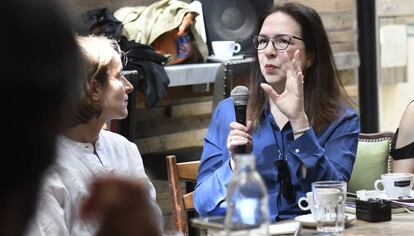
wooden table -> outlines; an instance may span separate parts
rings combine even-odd
[[[392,215],[392,221],[374,223],[357,220],[350,226],[346,228],[344,232],[339,235],[350,236],[358,236],[362,235],[375,236],[405,236],[405,235],[409,236],[414,235],[414,214],[406,213],[397,213]],[[205,225],[200,224],[200,221],[197,221],[197,224],[191,224],[195,227],[200,228],[200,235],[208,235],[207,232],[211,226]],[[312,233],[317,232],[316,229],[312,229],[303,227],[299,235],[311,235]],[[214,227],[210,229],[216,230],[219,228]]]

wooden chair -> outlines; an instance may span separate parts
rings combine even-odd
[[[197,177],[198,169],[200,161],[194,161],[177,163],[175,154],[166,156],[168,179],[169,184],[172,209],[173,224],[176,230],[181,231],[184,235],[188,235],[188,229],[187,216],[186,211],[194,209],[193,198],[193,192],[186,193],[182,193],[180,187],[180,181],[188,181],[195,182]]]
[[[360,133],[358,140],[358,145],[356,158],[350,180],[348,184],[348,192],[352,192],[354,193],[358,190],[370,190],[374,189],[374,184],[375,180],[380,179],[382,174],[391,172],[391,164],[392,158],[388,155],[391,147],[391,143],[394,133],[387,131],[383,132],[373,133]]]

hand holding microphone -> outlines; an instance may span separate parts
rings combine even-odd
[[[236,122],[230,123],[230,132],[227,141],[227,147],[229,151],[233,154],[237,154],[250,153],[252,148],[252,138],[249,132],[251,123],[246,121],[246,115],[247,103],[249,95],[249,90],[244,86],[238,86],[233,89],[231,93],[231,97],[233,100],[235,111],[236,118]]]

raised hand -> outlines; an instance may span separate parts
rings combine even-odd
[[[299,126],[308,126],[307,122],[307,118],[305,114],[304,107],[303,89],[303,85],[304,77],[302,73],[300,59],[300,50],[295,50],[294,57],[292,61],[286,53],[282,53],[278,56],[285,57],[281,59],[287,62],[284,65],[284,69],[286,69],[286,82],[284,91],[279,95],[269,84],[263,83],[261,85],[262,89],[266,92],[269,98],[288,119],[289,119],[293,126],[295,125],[292,123],[300,123],[298,128],[302,128]]]

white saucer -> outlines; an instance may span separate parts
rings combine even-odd
[[[395,201],[403,201],[410,202],[414,201],[414,191],[413,189],[410,193],[410,196],[401,198],[393,198],[389,197],[383,192],[376,190],[363,190],[361,191],[357,191],[357,193],[360,192],[365,195],[365,198],[380,198],[386,200]],[[361,199],[365,199],[363,198],[362,198],[358,196]]]
[[[295,217],[296,222],[300,222],[303,227],[314,228],[316,227],[316,222],[312,214],[305,214],[307,215],[302,215]],[[352,214],[347,214],[346,212],[346,223],[345,221],[346,226],[348,226],[354,223],[356,219],[356,215]]]
[[[385,193],[381,193],[381,195],[380,195],[382,199],[391,200],[391,201],[395,200],[400,201],[414,201],[414,191],[411,191],[409,196],[408,197],[398,198],[394,198],[388,197]]]
[[[244,55],[235,55],[228,59],[223,59],[215,57],[215,55],[212,55],[207,58],[207,59],[214,62],[224,62],[234,60],[240,60],[244,58]]]

